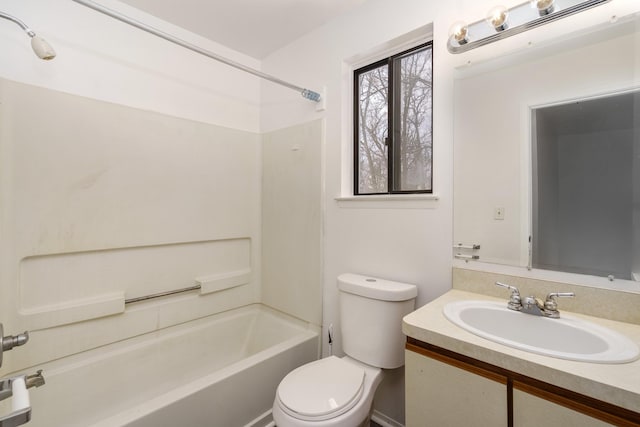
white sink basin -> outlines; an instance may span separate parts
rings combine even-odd
[[[554,319],[522,313],[508,309],[505,303],[469,300],[450,303],[445,306],[444,314],[451,322],[476,335],[498,343],[530,352],[563,359],[597,363],[626,363],[636,360],[640,355],[640,350],[634,342],[619,333],[591,322],[576,318],[562,313],[560,319]]]

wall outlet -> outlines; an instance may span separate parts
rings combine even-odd
[[[504,220],[505,218],[505,209],[502,207],[495,207],[494,210],[494,220]]]

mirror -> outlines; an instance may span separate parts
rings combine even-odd
[[[589,99],[584,99],[558,105],[532,108],[532,240],[531,266],[537,268],[640,281],[640,226],[637,209],[640,205],[640,91],[635,90]]]
[[[537,48],[460,69],[455,81],[454,118],[454,245],[463,245],[453,253],[467,260],[475,256],[482,262],[593,275],[619,280],[640,280],[640,95],[640,17],[627,17]],[[613,135],[625,134],[619,144]],[[615,198],[616,193],[624,193],[623,197]]]

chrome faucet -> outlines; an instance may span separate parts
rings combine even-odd
[[[523,299],[521,312],[538,316],[543,316],[543,303],[538,299],[533,296],[528,296]]]
[[[514,286],[499,282],[495,282],[496,285],[511,290],[511,295],[507,307],[512,310],[534,315],[552,318],[559,318],[560,314],[558,308],[557,302],[554,298],[561,297],[574,297],[576,293],[570,292],[552,292],[547,295],[544,303],[534,296],[528,296],[524,298],[521,298],[519,290]]]

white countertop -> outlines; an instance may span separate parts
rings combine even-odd
[[[454,301],[469,300],[503,301],[506,306],[507,300],[454,289],[406,316],[403,322],[403,332],[410,337],[518,373],[640,413],[640,360],[624,364],[606,364],[579,362],[559,359],[527,352],[499,344],[477,336],[457,326],[444,317],[443,312],[444,305]],[[593,322],[617,331],[640,345],[640,325],[618,322],[575,313],[565,313]]]

